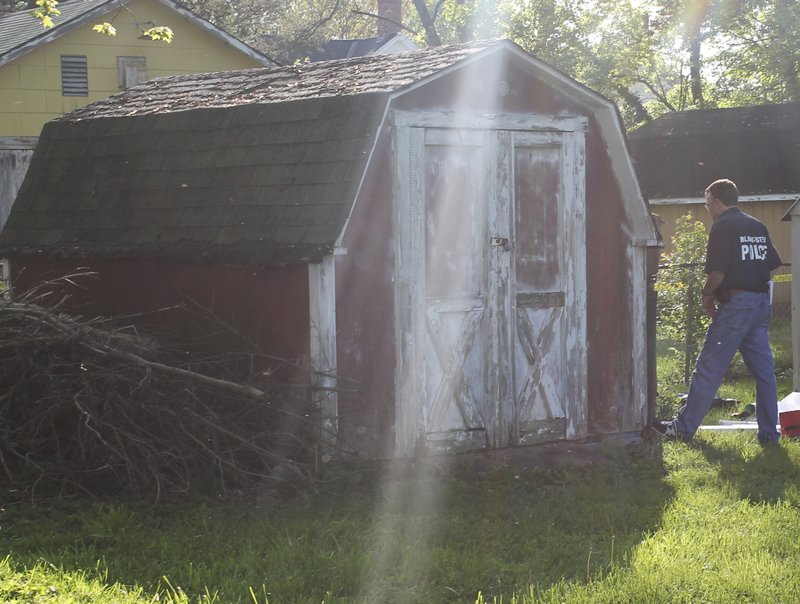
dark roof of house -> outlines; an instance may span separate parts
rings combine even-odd
[[[40,21],[32,16],[32,10],[19,11],[0,18],[0,66],[5,64],[65,34],[82,25],[89,23],[100,16],[125,6],[125,0],[69,0],[59,3],[58,8],[61,14],[52,18],[54,25],[51,29],[43,27]],[[179,14],[182,18],[196,25],[226,43],[265,65],[276,65],[275,61],[207,21],[188,9],[170,0],[155,0]]]
[[[486,47],[479,44],[437,48],[418,52],[264,69],[159,78],[83,108],[46,124],[28,172],[0,239],[0,253],[11,256],[42,254],[169,257],[174,259],[266,265],[316,261],[331,250],[347,219],[381,123],[389,94],[424,79]]]
[[[43,39],[57,27],[62,27],[77,19],[96,8],[107,4],[110,0],[72,0],[59,5],[61,15],[53,18],[55,28],[51,29],[44,28],[40,21],[32,16],[32,10],[17,11],[6,15],[0,19],[0,58],[14,50],[39,39]]]
[[[384,36],[360,39],[332,39],[327,41],[319,51],[310,53],[309,57],[311,61],[323,61],[358,57],[368,55],[373,53],[384,45],[397,35],[395,32]]]
[[[757,106],[677,112],[664,115],[630,134],[630,143],[642,187],[649,198],[701,197],[707,185],[719,178],[729,178],[735,181],[742,195],[800,193],[800,102]]]

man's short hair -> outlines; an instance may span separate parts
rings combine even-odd
[[[725,206],[732,206],[737,204],[738,200],[738,189],[735,183],[728,179],[719,179],[710,184],[706,189],[705,192],[715,198],[720,200]]]

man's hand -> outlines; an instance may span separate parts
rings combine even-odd
[[[702,308],[704,313],[708,316],[713,318],[716,312],[717,308],[715,299],[713,296],[702,294]]]
[[[717,309],[714,293],[718,288],[724,279],[725,274],[719,271],[712,271],[707,274],[705,283],[701,291],[702,295],[702,308],[705,314],[713,319]]]

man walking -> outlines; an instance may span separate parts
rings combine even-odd
[[[769,284],[771,273],[781,265],[781,259],[771,242],[766,226],[737,208],[738,190],[734,182],[723,178],[712,183],[705,191],[707,209],[713,220],[708,242],[705,265],[706,279],[702,292],[702,309],[712,319],[693,373],[687,398],[674,419],[670,421],[656,420],[653,427],[665,437],[691,440],[708,411],[733,357],[738,349],[756,384],[756,410],[759,442],[763,445],[775,444],[778,440],[777,384],[768,333],[771,315]]]

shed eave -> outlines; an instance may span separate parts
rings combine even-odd
[[[781,221],[785,221],[787,222],[791,221],[794,216],[800,215],[800,193],[795,198],[793,203],[781,219]]]
[[[391,95],[381,94],[375,97],[382,100],[376,100],[376,104],[380,102],[384,104],[381,117],[375,129],[369,153],[367,158],[352,200],[350,202],[350,209],[337,238],[333,245],[334,253],[339,254],[346,253],[343,243],[346,234],[361,193],[366,177],[369,172],[376,149],[380,138],[381,133],[388,119]]]
[[[757,194],[739,195],[739,203],[765,202],[769,203],[776,202],[782,202],[796,200],[800,195],[800,191],[796,192],[792,192],[771,194]],[[682,197],[650,197],[650,206],[681,205],[697,205],[705,203],[705,198],[698,196],[688,196]]]

